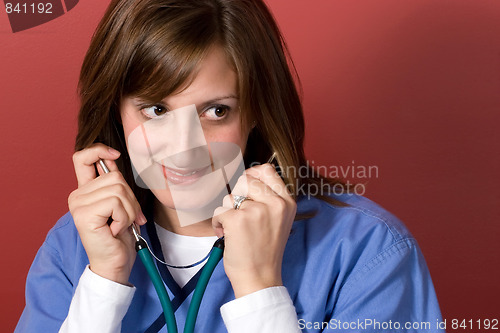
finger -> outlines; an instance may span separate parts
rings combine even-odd
[[[223,236],[224,236],[224,229],[222,221],[223,221],[223,216],[226,216],[227,214],[231,214],[232,209],[225,207],[219,207],[215,209],[212,219],[212,226],[216,234],[219,238]]]
[[[239,210],[243,210],[243,211],[251,209],[253,205],[260,204],[267,206],[270,211],[275,213],[285,211],[289,207],[295,205],[295,201],[290,198],[289,201],[279,195],[275,192],[268,186],[259,179],[253,177],[247,174],[248,193],[248,197],[252,199],[252,201],[246,201],[241,204]]]
[[[111,217],[113,221],[109,226],[111,233],[114,237],[122,233],[129,228],[129,226],[133,223],[134,219],[131,218],[131,213],[124,204],[123,200],[119,202],[115,207],[112,212]]]
[[[97,200],[102,199],[106,192],[95,192],[98,190],[105,187],[115,186],[115,194],[123,193],[122,198],[130,200],[134,207],[135,207],[137,216],[135,222],[141,225],[145,224],[147,222],[139,203],[134,193],[119,171],[112,171],[108,174],[105,174],[95,179],[81,187],[71,195],[73,202],[75,199],[79,202],[75,205],[89,204],[89,199],[81,200],[85,194],[89,194],[91,199],[94,192],[102,194],[94,199],[93,202]],[[74,201],[71,206],[75,206]]]
[[[233,207],[234,203],[234,195],[244,196],[256,201],[262,202],[264,203],[269,197],[274,196],[279,196],[269,187],[259,179],[247,174],[243,174],[238,180],[233,189],[232,194],[233,195],[230,199],[226,199],[225,204],[223,200],[223,207]],[[240,208],[244,203],[240,204]],[[241,189],[245,189],[242,191]]]
[[[216,232],[218,228],[222,230],[225,236],[231,233],[243,233],[253,228],[261,228],[263,224],[259,222],[265,221],[266,209],[265,204],[258,202],[251,202],[246,208],[237,210],[224,207],[218,207],[214,212],[214,216],[212,219],[212,226]],[[275,197],[282,201],[284,200],[275,195]]]
[[[127,224],[129,217],[127,212],[120,201],[117,197],[109,197],[90,205],[84,206],[80,206],[72,212],[77,228],[80,232],[90,230],[100,232],[110,232],[113,236],[119,233],[123,226]],[[110,226],[107,225],[107,221],[110,216],[112,217],[113,221]],[[93,218],[89,218],[88,212],[92,210]],[[115,229],[113,233],[110,229],[111,225]]]
[[[235,195],[231,194],[227,194],[223,199],[222,207],[229,209],[236,209],[234,208],[235,204]],[[252,200],[250,197],[246,197],[249,198],[240,203],[240,205],[238,209],[240,209],[245,205],[247,201],[251,201]]]
[[[134,213],[130,211],[130,208],[125,205],[123,201],[117,199],[117,197],[111,197],[103,200],[99,203],[104,202],[111,203],[113,208],[111,214],[112,222],[109,226],[112,236],[115,237],[120,234],[125,230],[133,223],[134,219],[130,215]]]
[[[120,153],[112,148],[107,146],[103,144],[98,143],[90,147],[74,153],[73,156],[73,161],[79,187],[87,183],[96,178],[95,169],[94,164],[100,159],[108,161],[110,168],[116,169],[116,165],[110,162],[116,160],[120,155]]]
[[[229,209],[232,209],[234,206],[234,195],[230,194],[227,195],[223,197],[222,207]]]
[[[293,200],[285,184],[277,172],[274,166],[268,163],[256,166],[245,170],[245,173],[249,176],[251,176],[258,179],[268,186],[271,190],[283,198],[287,200]]]
[[[251,198],[252,200],[265,203],[266,198],[273,196],[279,196],[272,189],[259,179],[249,175],[246,175],[246,185],[248,189],[247,197]],[[239,195],[236,188],[234,192]]]
[[[81,206],[90,206],[109,198],[114,197],[118,198],[121,202],[121,204],[125,209],[128,215],[129,220],[136,221],[140,224],[144,224],[141,216],[142,212],[139,204],[135,197],[130,197],[129,193],[127,192],[126,185],[120,184],[112,184],[112,185],[101,187],[92,192],[88,193],[82,194],[78,196],[76,205]]]
[[[245,173],[239,177],[233,187],[230,194],[244,196],[248,196],[248,190],[249,192],[248,185],[248,181],[246,173]]]
[[[98,177],[81,187],[79,191],[83,193],[90,193],[95,191],[100,188],[119,184],[123,186],[131,200],[137,201],[135,195],[130,187],[123,177],[123,175],[118,171],[111,171],[111,172]]]

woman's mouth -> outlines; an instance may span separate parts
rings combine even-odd
[[[167,167],[162,165],[163,174],[169,183],[176,185],[187,185],[195,182],[203,176],[211,169],[209,165],[205,167],[197,169],[175,169]]]

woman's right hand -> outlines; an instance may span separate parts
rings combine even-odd
[[[120,156],[119,152],[103,144],[95,144],[73,154],[74,167],[78,182],[78,188],[70,194],[68,200],[69,208],[90,262],[90,269],[95,273],[110,280],[123,284],[127,284],[136,254],[134,247],[134,240],[129,228],[134,221],[139,225],[146,224],[146,219],[133,192],[118,169],[114,161]],[[110,172],[105,174],[98,164],[100,176],[96,175],[94,164],[98,161],[103,158]],[[113,222],[108,226],[108,218],[112,218]]]

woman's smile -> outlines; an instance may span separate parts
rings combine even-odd
[[[191,184],[195,182],[212,170],[210,166],[206,166],[202,168],[196,169],[175,169],[162,165],[163,174],[165,178],[170,184],[177,185],[186,185]]]

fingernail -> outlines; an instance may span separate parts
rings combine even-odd
[[[109,149],[108,147],[108,151],[112,154],[118,156],[121,154],[118,150],[116,150],[110,147]]]
[[[140,212],[137,215],[137,220],[140,224],[144,224],[148,221],[147,220],[145,216],[142,211],[138,211]]]

